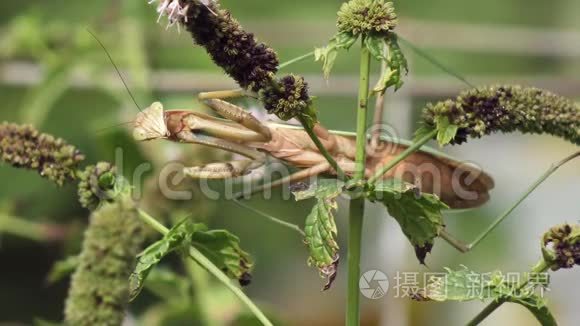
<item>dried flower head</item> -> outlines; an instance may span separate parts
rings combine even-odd
[[[552,269],[557,270],[563,268],[571,268],[576,265],[580,265],[580,225],[574,225],[564,224],[564,225],[553,227],[543,236],[543,246],[544,258],[547,262],[552,263]]]
[[[272,80],[277,71],[278,59],[275,51],[263,43],[257,42],[253,34],[246,32],[227,10],[220,9],[219,5],[216,1],[206,0],[202,1],[196,0],[160,0],[157,9],[161,17],[166,15],[169,20],[169,27],[177,22],[183,25],[192,36],[195,42],[205,48],[215,63],[221,67],[239,84],[244,88],[258,91]],[[149,3],[157,2],[154,0]]]
[[[274,114],[281,119],[286,121],[305,113],[311,104],[311,100],[308,94],[308,86],[303,77],[292,75],[287,75],[263,89],[260,93],[260,97],[266,109],[269,113]]]
[[[0,157],[2,161],[8,163],[17,168],[25,168],[35,170],[42,176],[52,181],[61,186],[67,181],[75,179],[78,166],[85,158],[74,146],[67,144],[64,140],[48,134],[41,133],[31,126],[14,124],[3,122],[0,126]]]
[[[530,87],[512,86],[488,86],[462,92],[457,98],[427,105],[423,112],[423,123],[430,128],[436,127],[441,118],[450,124],[458,126],[457,133],[451,143],[464,143],[468,137],[478,138],[497,131],[508,132],[519,131],[523,133],[550,134],[580,145],[580,106],[565,98],[545,90]]]
[[[337,24],[339,32],[346,32],[354,35],[376,33],[387,33],[393,30],[397,24],[397,16],[392,2],[386,2],[383,0],[352,0],[342,5],[338,13],[338,19]]]
[[[88,166],[84,171],[79,174],[78,194],[81,205],[86,208],[93,210],[97,208],[101,202],[113,199],[112,191],[114,190],[116,181],[116,168],[107,162],[100,162],[95,165]]]
[[[138,114],[134,123],[133,136],[135,140],[140,141],[151,140],[161,138],[166,138],[170,134],[165,121],[163,105],[159,102],[155,102]]]

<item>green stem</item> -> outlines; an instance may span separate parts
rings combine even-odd
[[[551,165],[549,169],[536,180],[516,202],[509,208],[495,219],[496,220],[470,244],[466,244],[454,237],[443,229],[438,235],[455,248],[464,253],[468,252],[474,248],[486,238],[491,232],[497,228],[499,224],[513,212],[525,199],[562,166],[576,158],[580,157],[580,151],[570,155],[558,162]]]
[[[199,251],[194,247],[189,247],[189,256],[200,265],[227,287],[230,291],[240,299],[263,325],[267,326],[271,326],[273,325],[264,314],[245,294],[242,290],[231,282],[228,276],[224,273]],[[139,209],[139,215],[142,221],[160,233],[165,235],[170,231],[167,228],[145,212]]]
[[[402,161],[412,154],[418,150],[426,143],[430,140],[437,134],[438,130],[433,130],[420,139],[414,143],[404,151],[401,153],[378,171],[369,179],[368,183],[375,183],[379,179],[386,173]]]
[[[200,314],[200,318],[203,325],[212,326],[218,324],[212,320],[209,310],[207,297],[211,290],[209,288],[209,283],[207,279],[208,274],[204,269],[191,259],[186,259],[184,256],[183,263],[188,273],[193,286],[193,291],[192,295]]]
[[[332,155],[331,155],[315,133],[310,123],[304,119],[298,116],[298,119],[309,136],[319,151],[325,158],[331,166],[337,173],[337,177],[341,180],[345,181],[347,180],[347,176],[337,163]]]
[[[261,216],[266,218],[272,222],[276,223],[277,224],[290,229],[298,233],[304,238],[305,234],[303,230],[297,225],[284,221],[264,212],[254,208],[252,206],[242,203],[239,199],[235,198],[232,201],[241,207],[251,211]]]
[[[350,200],[349,217],[348,242],[347,255],[348,281],[347,303],[346,326],[355,326],[359,325],[360,317],[360,291],[359,287],[360,269],[360,262],[362,238],[362,234],[365,199],[363,197]]]
[[[502,214],[474,241],[468,245],[468,248],[471,249],[479,244],[483,240],[508,216],[535,190],[548,178],[562,166],[568,162],[580,156],[580,152],[577,152],[565,158],[559,162],[552,165],[535,183],[531,185],[528,189],[515,203]]]
[[[45,225],[32,222],[20,218],[4,215],[0,215],[0,233],[6,233],[35,241],[42,242],[47,240],[46,231],[46,227]]]
[[[363,179],[365,175],[365,166],[366,154],[365,152],[367,140],[366,136],[368,104],[369,86],[370,66],[371,54],[364,44],[361,45],[361,54],[359,82],[358,100],[356,138],[356,147],[355,162],[356,162],[354,179],[357,180]]]
[[[315,52],[316,51],[312,51],[310,52],[305,54],[287,61],[282,63],[278,65],[278,69],[280,70],[292,64],[297,63],[304,60],[310,58],[308,57],[314,56]]]
[[[365,200],[363,196],[357,196],[350,201],[349,216],[348,247],[347,251],[348,279],[346,326],[355,326],[359,325],[360,319],[360,291],[359,286],[362,233],[364,218],[364,210]],[[370,66],[371,54],[364,45],[364,37],[361,44],[359,86],[358,98],[356,139],[355,168],[354,180],[361,180],[365,177],[366,147],[366,128],[368,105]]]
[[[492,302],[487,306],[466,325],[469,326],[474,326],[478,325],[492,313],[504,303],[507,301],[503,299],[501,299]],[[549,263],[542,259],[533,267],[531,272],[523,282],[518,286],[518,290],[522,289],[522,288],[528,284],[530,279],[529,275],[534,274],[544,273],[551,267]]]

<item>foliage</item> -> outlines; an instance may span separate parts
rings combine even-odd
[[[543,326],[551,326],[557,324],[555,319],[547,307],[544,299],[534,292],[535,287],[548,285],[547,280],[541,284],[536,284],[530,287],[523,287],[518,284],[512,282],[504,275],[500,271],[484,274],[475,272],[462,265],[462,269],[456,271],[446,268],[446,273],[442,276],[432,276],[426,285],[425,299],[442,302],[447,301],[464,301],[479,300],[506,301],[519,304],[529,309]]]
[[[216,230],[208,231],[206,226],[202,224],[194,224],[186,220],[184,220],[175,226],[160,240],[151,245],[138,255],[138,259],[137,264],[130,278],[130,297],[132,301],[138,296],[142,289],[149,274],[155,266],[159,264],[164,257],[173,252],[179,252],[184,255],[187,255],[188,248],[192,246],[196,248],[229,276],[239,281],[241,285],[245,285],[249,284],[251,277],[250,272],[253,264],[248,254],[240,248],[238,238],[227,231],[223,230]]]
[[[337,234],[337,228],[334,219],[333,211],[337,209],[336,199],[342,192],[343,183],[337,180],[319,180],[319,182],[310,186],[307,190],[298,191],[293,193],[297,201],[303,200],[311,198],[315,198],[316,202],[305,222],[305,237],[304,241],[308,247],[310,255],[308,261],[309,265],[314,266],[318,269],[322,277],[326,278],[326,283],[322,290],[329,290],[336,277],[337,269],[339,261],[339,256],[338,252],[339,248],[336,238]]]
[[[446,204],[440,201],[436,195],[421,192],[416,186],[394,179],[389,179],[377,183],[368,190],[368,198],[372,201],[379,201],[385,205],[390,215],[397,220],[403,232],[415,248],[415,252],[420,263],[424,264],[426,254],[430,252],[433,246],[434,240],[439,234],[444,225],[441,211],[448,208]]]

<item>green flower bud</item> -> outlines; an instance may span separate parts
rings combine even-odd
[[[136,255],[140,252],[144,239],[143,227],[138,217],[138,212],[128,190],[112,202],[105,203],[92,213],[89,226],[86,230],[78,266],[72,278],[68,296],[65,307],[65,325],[85,326],[100,325],[120,326],[125,316],[129,298],[129,277],[136,263]]]
[[[79,174],[79,179],[78,192],[79,200],[82,206],[91,210],[96,209],[101,202],[113,199],[113,191],[115,187],[116,177],[116,170],[109,162],[100,162],[95,165],[88,166],[84,171]]]
[[[552,264],[552,270],[565,269],[574,267],[576,265],[580,265],[580,225],[573,225],[566,224],[554,227],[544,234],[542,242],[542,249],[544,253],[544,259],[548,262]]]
[[[260,93],[260,99],[269,113],[274,114],[281,119],[286,121],[302,115],[310,115],[311,99],[308,94],[308,86],[303,77],[292,75],[287,75],[264,88]]]
[[[31,126],[14,124],[3,122],[0,126],[0,160],[8,163],[17,168],[25,168],[38,171],[40,175],[52,181],[61,186],[66,182],[75,179],[75,173],[80,162],[84,161],[84,156],[73,146],[67,144],[64,140],[48,134],[41,133]]]
[[[342,5],[338,13],[338,19],[337,24],[339,32],[345,32],[353,35],[374,33],[385,34],[392,31],[397,26],[397,16],[392,2],[386,2],[383,0],[352,0]]]
[[[458,126],[458,130],[451,143],[464,143],[468,137],[478,138],[499,131],[508,133],[518,131],[523,133],[548,134],[560,137],[580,146],[580,106],[565,98],[545,90],[530,87],[512,86],[488,86],[462,92],[457,98],[427,105],[423,112],[423,123],[429,128],[435,128],[438,121],[447,121],[452,125]]]

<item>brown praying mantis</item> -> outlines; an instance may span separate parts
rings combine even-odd
[[[138,114],[134,124],[133,136],[138,142],[161,139],[188,144],[199,144],[242,155],[245,159],[184,168],[184,174],[192,178],[221,179],[240,177],[265,164],[268,156],[278,159],[301,170],[266,185],[256,188],[253,192],[272,187],[289,184],[322,174],[337,175],[331,166],[303,128],[292,125],[260,121],[249,112],[240,107],[218,98],[229,93],[223,92],[200,93],[200,99],[222,118],[187,110],[165,110],[160,102],[156,102]],[[493,179],[478,167],[458,161],[432,149],[423,147],[390,169],[382,178],[398,178],[410,183],[414,183],[421,192],[434,193],[452,209],[476,208],[489,200],[489,192],[494,186]],[[328,130],[319,123],[312,128],[326,150],[332,155],[341,169],[349,176],[354,172],[355,136],[349,133]],[[397,139],[382,139],[378,142],[369,142],[367,146],[372,146],[367,155],[365,173],[368,178],[411,145]],[[500,216],[471,244],[466,244],[456,239],[443,229],[440,233],[441,237],[461,252],[469,251],[478,244],[506,218],[529,194],[562,165],[580,155],[576,153],[553,166],[532,185],[520,200]]]
[[[181,110],[164,110],[160,102],[154,103],[138,115],[135,123],[134,136],[136,140],[141,141],[164,138],[172,141],[210,146],[242,155],[247,159],[185,168],[184,173],[193,178],[220,179],[243,176],[252,170],[265,164],[267,155],[283,161],[301,170],[268,186],[275,186],[295,182],[320,174],[337,174],[304,130],[295,126],[270,122],[261,122],[250,113],[241,108],[223,100],[212,98],[204,100],[208,107],[224,118],[219,118],[196,112]],[[476,207],[489,200],[489,191],[494,186],[492,178],[474,166],[465,164],[433,151],[424,150],[413,154],[387,173],[384,178],[397,177],[407,182],[417,184],[421,191],[436,194],[452,208],[469,208]],[[313,128],[316,135],[344,172],[348,175],[354,173],[355,140],[353,136],[330,131],[317,123]],[[377,170],[406,149],[407,145],[384,140],[369,152],[365,174],[369,177]]]

